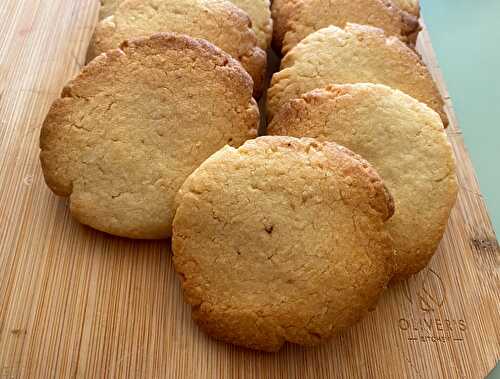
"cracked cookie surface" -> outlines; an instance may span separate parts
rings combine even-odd
[[[273,30],[270,9],[270,0],[228,0],[230,1],[248,14],[252,21],[252,27],[256,34],[260,47],[266,49],[270,44]],[[124,0],[101,0],[101,5],[99,18],[103,19],[112,15]]]
[[[256,34],[261,48],[265,49],[269,47],[271,42],[273,29],[270,7],[270,0],[229,0],[233,3],[247,13],[251,19],[253,28]]]
[[[185,34],[195,38],[202,38],[214,44],[239,61],[251,76],[254,82],[255,94],[259,96],[263,84],[267,60],[265,51],[258,47],[257,37],[251,27],[251,22],[247,14],[231,2],[224,0],[178,0],[174,1],[154,0],[126,0],[117,7],[113,15],[102,20],[98,23],[90,44],[88,56],[92,58],[111,49],[118,47],[121,42],[134,37],[147,36],[159,32],[172,32]]]
[[[368,83],[383,84],[402,91],[424,103],[439,113],[446,127],[449,122],[444,108],[444,102],[430,73],[417,54],[395,37],[386,37],[382,30],[364,25],[348,24],[345,29],[331,26],[312,33],[287,54],[282,61],[281,70],[273,75],[268,95],[267,109],[269,121],[286,102],[314,89],[324,87],[330,84],[344,84],[364,82]]]
[[[454,157],[439,116],[427,106],[401,92],[382,85],[358,84],[333,86],[312,91],[286,104],[274,118],[268,129],[268,134],[316,138],[321,141],[334,141],[345,146],[366,159],[376,168],[394,197],[396,212],[387,224],[395,245],[395,279],[404,279],[424,268],[434,254],[445,231],[450,213],[457,196],[457,186]]]
[[[387,35],[396,36],[406,43],[414,46],[420,28],[417,16],[400,8],[398,3],[390,0],[332,0],[328,1],[320,0],[278,0],[273,3],[273,16],[275,24],[275,45],[284,55],[310,33],[328,26],[333,25],[342,28],[348,23],[354,23],[373,26],[382,29]]]
[[[82,72],[64,88],[61,98],[55,101],[42,127],[40,141],[42,167],[47,184],[58,195],[70,197],[70,211],[77,220],[101,231],[120,236],[145,239],[165,238],[170,236],[174,209],[174,197],[185,178],[207,158],[226,144],[238,146],[246,140],[256,136],[260,114],[252,95],[252,80],[235,60],[210,43],[175,34],[158,34],[148,38],[142,38],[124,43],[120,48],[101,55],[84,68]]]
[[[372,309],[391,277],[393,265],[393,245],[384,225],[394,212],[392,198],[376,171],[365,161],[345,148],[333,143],[287,137],[262,137],[247,142],[238,149],[225,147],[205,161],[183,184],[176,199],[178,206],[174,221],[172,241],[175,267],[181,278],[186,301],[193,306],[193,317],[205,332],[216,338],[245,347],[268,351],[278,351],[286,341],[304,345],[315,345],[327,340],[340,330],[354,323]]]

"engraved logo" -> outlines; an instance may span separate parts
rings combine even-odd
[[[402,292],[405,299],[422,313],[422,317],[403,317],[398,320],[398,327],[401,333],[406,334],[408,341],[426,343],[436,343],[459,342],[463,341],[468,328],[465,318],[455,318],[443,316],[447,296],[445,282],[435,270],[428,268],[406,282],[402,286]]]
[[[441,278],[437,272],[429,268],[425,270],[423,274],[418,277],[411,278],[406,282],[404,283],[403,290],[404,295],[410,303],[415,304],[419,307],[419,309],[425,312],[435,311],[444,305],[446,297],[446,292],[443,280]],[[422,283],[417,285],[417,281]]]

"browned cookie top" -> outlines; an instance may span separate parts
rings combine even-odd
[[[320,29],[332,25],[342,28],[348,23],[353,23],[369,25],[380,28],[388,35],[396,36],[406,43],[415,44],[419,29],[418,17],[401,9],[397,2],[390,0],[332,0],[328,1],[320,0],[278,0],[273,3],[273,17],[275,21],[275,45],[285,54],[309,34]]]
[[[200,326],[213,337],[249,348],[271,351],[279,350],[285,341],[306,345],[314,345],[326,340],[339,330],[354,323],[373,308],[392,274],[393,248],[384,223],[393,213],[393,202],[380,177],[368,163],[348,150],[333,143],[287,137],[262,137],[248,142],[238,149],[226,147],[212,156],[186,180],[177,197],[178,209],[175,217],[172,240],[175,266],[181,277],[186,299],[193,307],[193,316]]]
[[[248,14],[252,21],[252,27],[255,32],[261,48],[266,49],[270,44],[272,36],[272,21],[270,11],[270,0],[229,0]],[[101,0],[100,19],[108,17],[114,14],[119,5],[126,0]]]
[[[251,21],[246,13],[229,1],[223,0],[178,0],[174,1],[156,0],[126,0],[119,5],[112,16],[106,18],[97,25],[90,47],[89,56],[94,57],[101,53],[117,47],[124,40],[141,36],[147,36],[159,32],[173,32],[185,34],[192,37],[205,39],[214,44],[241,62],[254,80],[256,96],[261,93],[266,67],[266,53],[260,48],[255,34],[251,26]]]
[[[444,102],[430,73],[417,54],[395,37],[387,37],[382,30],[364,25],[349,24],[343,29],[331,26],[312,33],[286,55],[281,64],[281,71],[274,74],[268,94],[267,108],[269,119],[288,101],[316,88],[321,88],[331,84],[345,84],[361,82],[383,84],[402,91],[426,104],[440,114],[445,126],[449,123],[443,107]]]
[[[256,135],[260,115],[252,96],[252,80],[235,60],[208,42],[174,34],[160,34],[124,43],[120,48],[99,56],[65,87],[61,98],[54,103],[44,123],[41,133],[41,160],[46,182],[57,195],[70,196],[70,211],[79,221],[102,231],[125,237],[150,239],[168,237],[171,233],[171,225],[174,213],[174,197],[185,178],[209,156],[226,144],[237,146]]]
[[[323,141],[334,141],[347,147],[367,159],[379,172],[395,200],[395,215],[387,224],[394,241],[396,252],[396,279],[406,278],[424,268],[434,254],[446,228],[449,216],[457,195],[457,185],[453,153],[438,115],[424,104],[398,91],[382,85],[366,84],[332,86],[312,91],[286,104],[274,118],[268,129],[269,134],[317,138]]]

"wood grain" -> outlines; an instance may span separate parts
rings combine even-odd
[[[86,47],[98,13],[98,0],[1,0],[0,5],[0,378],[259,378],[378,377],[383,378],[484,377],[500,358],[499,276],[498,272],[499,250],[478,184],[449,100],[446,96],[451,125],[448,131],[457,159],[461,192],[439,251],[429,268],[411,280],[388,291],[376,311],[356,326],[320,348],[305,349],[290,345],[278,354],[261,354],[216,342],[203,335],[191,321],[189,307],[184,304],[166,242],[137,242],[111,237],[79,225],[70,218],[65,200],[54,196],[44,184],[38,160],[38,141],[40,126],[50,105],[65,82],[77,72],[84,60]],[[419,42],[419,49],[445,94],[446,89],[434,56],[428,34],[424,32]]]

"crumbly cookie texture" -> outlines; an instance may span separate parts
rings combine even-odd
[[[251,22],[247,14],[230,2],[225,0],[178,0],[174,1],[154,0],[128,0],[120,4],[112,16],[106,18],[98,23],[89,47],[89,57],[92,58],[102,53],[115,48],[124,40],[141,36],[147,36],[159,32],[173,32],[185,34],[195,38],[202,38],[214,44],[241,62],[244,67],[253,79],[256,97],[261,94],[265,73],[267,60],[265,51],[259,48],[256,36],[251,26]]]
[[[288,101],[316,88],[321,88],[331,84],[346,84],[360,82],[383,84],[402,91],[424,103],[439,113],[446,127],[448,122],[442,97],[427,68],[416,53],[395,37],[386,37],[382,30],[367,26],[348,24],[344,30],[333,26],[320,30],[308,36],[285,56],[281,64],[281,71],[274,74],[268,94],[267,110],[269,119]]]
[[[271,15],[270,10],[270,0],[229,0],[248,14],[252,21],[252,25],[253,29],[256,34],[259,44],[262,49],[265,49],[269,47],[272,37],[272,32],[273,32]],[[124,0],[101,0],[100,19],[103,19],[114,14],[120,3],[124,2]]]
[[[266,49],[270,46],[272,38],[273,26],[270,8],[270,0],[229,0],[233,3],[247,13],[252,21],[252,27],[256,34],[259,44],[262,49]]]
[[[284,55],[308,35],[317,30],[332,25],[342,28],[348,23],[365,24],[380,28],[388,35],[396,36],[406,43],[414,45],[420,29],[418,17],[402,10],[392,0],[332,0],[328,1],[320,0],[279,0],[273,7],[273,12],[276,22],[276,38],[278,47],[282,44],[281,51]]]
[[[316,138],[322,141],[334,141],[343,145],[367,159],[378,171],[395,199],[395,214],[387,224],[394,241],[396,253],[396,270],[395,279],[404,279],[424,268],[434,254],[444,233],[450,213],[457,196],[457,186],[454,157],[439,116],[427,106],[401,92],[382,85],[364,84],[331,86],[313,91],[291,101],[281,108],[268,129],[269,134]]]
[[[273,34],[272,45],[275,51],[279,53],[282,51],[282,46],[284,37],[286,33],[287,22],[290,18],[291,11],[293,8],[293,4],[295,0],[273,0],[271,6],[271,14],[273,21]]]
[[[418,19],[420,16],[420,7],[419,0],[393,0],[394,3],[401,9],[417,17]]]
[[[70,210],[74,217],[82,223],[111,234],[132,238],[151,239],[165,238],[171,235],[171,225],[174,213],[174,197],[185,178],[207,158],[226,144],[238,146],[246,140],[256,136],[260,114],[252,96],[252,80],[238,62],[209,42],[175,34],[159,34],[123,43],[121,48],[101,55],[84,68],[82,72],[63,89],[62,98],[55,101],[42,127],[40,141],[42,167],[47,184],[58,195],[70,197]]]
[[[181,278],[186,300],[193,308],[193,317],[203,330],[215,338],[249,348],[270,351],[278,351],[286,341],[303,345],[316,345],[328,339],[340,330],[353,324],[371,310],[390,279],[393,267],[393,244],[385,228],[385,222],[394,212],[392,198],[376,171],[363,159],[337,144],[289,137],[262,137],[248,142],[238,149],[225,147],[207,160],[183,184],[177,198],[178,208],[174,222],[172,241],[175,267]]]

